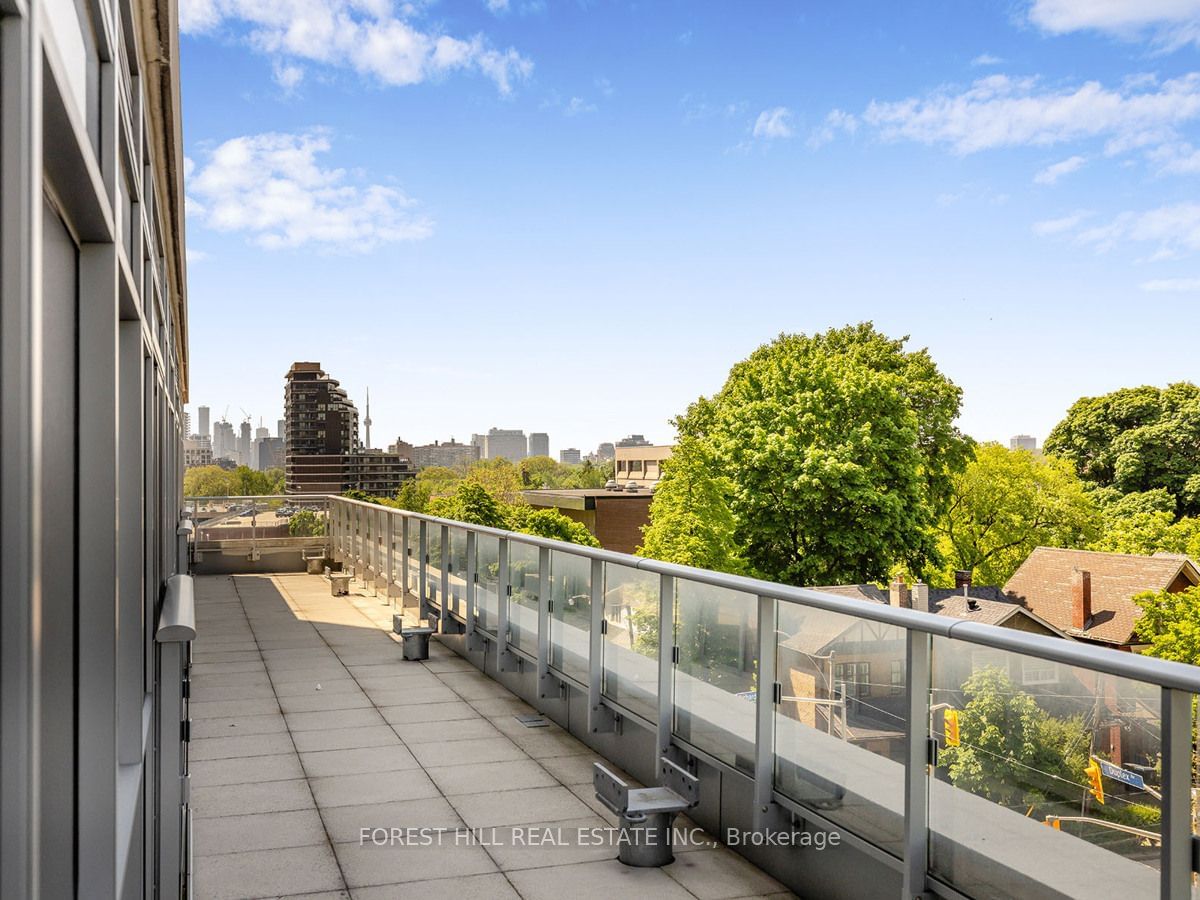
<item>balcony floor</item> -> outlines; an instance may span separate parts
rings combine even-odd
[[[777,882],[727,848],[707,842],[677,848],[676,862],[662,869],[631,869],[620,864],[607,830],[617,820],[595,800],[591,786],[592,763],[602,759],[558,726],[526,729],[514,716],[535,710],[435,640],[427,663],[405,662],[390,631],[391,608],[360,592],[334,599],[323,577],[303,575],[197,577],[197,630],[192,669],[192,802],[195,818],[193,891],[196,898],[307,897],[391,898],[606,898],[652,894],[657,900],[792,896]],[[431,845],[362,843],[363,829],[448,829],[437,836],[426,830]]]

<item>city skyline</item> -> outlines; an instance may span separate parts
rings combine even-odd
[[[283,373],[292,359],[321,359],[359,399],[372,387],[375,442],[440,439],[482,427],[525,423],[556,436],[556,446],[592,447],[631,426],[669,441],[669,420],[721,386],[730,367],[782,331],[809,333],[864,320],[929,352],[964,392],[961,428],[978,439],[1003,441],[1022,431],[1044,437],[1075,399],[1133,384],[1163,384],[1195,376],[1188,359],[1158,350],[1164,321],[1186,334],[1200,325],[1200,205],[1188,201],[1200,160],[1200,60],[1187,32],[1193,14],[1130,6],[1119,15],[1093,15],[1077,0],[871,8],[869,30],[854,8],[715,5],[516,4],[460,0],[390,9],[285,5],[290,32],[253,5],[186,0],[181,9],[191,297],[192,397],[240,397],[249,409],[280,405]],[[272,337],[268,344],[230,366],[233,322]],[[378,55],[354,52],[365,41],[332,41],[346,31],[380,38]],[[461,51],[453,63],[430,52],[435,38]],[[392,43],[389,27],[412,38]],[[324,328],[335,308],[342,325]]]

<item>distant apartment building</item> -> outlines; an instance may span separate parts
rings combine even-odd
[[[285,439],[285,419],[282,418],[277,420],[276,438]]]
[[[236,440],[232,423],[225,420],[218,420],[214,425],[212,448],[214,459],[234,459],[237,451]]]
[[[189,436],[193,433],[191,430],[191,416],[189,412],[183,411],[181,415],[182,427],[182,433],[185,437]]]
[[[447,442],[434,442],[430,444],[415,446],[400,440],[389,447],[389,451],[408,458],[417,469],[432,467],[444,467],[451,468],[468,466],[480,459],[480,448],[470,444],[462,444],[452,439]]]
[[[595,455],[598,460],[611,460],[615,458],[615,447],[613,443],[609,442],[601,442],[598,447]]]
[[[568,448],[560,451],[560,462],[564,464],[579,464],[582,458],[580,449],[574,448]]]
[[[1012,437],[1010,440],[1010,448],[1016,450],[1026,450],[1030,452],[1036,452],[1038,449],[1038,443],[1036,438],[1029,435],[1021,434]]]
[[[260,471],[275,468],[283,468],[285,461],[283,439],[268,435],[256,439],[254,443],[253,456],[253,467]]]
[[[529,454],[529,442],[523,430],[516,430],[491,428],[485,436],[475,435],[472,439],[483,437],[482,458],[489,459],[503,458],[515,462],[525,459]]]
[[[206,406],[198,406],[198,434],[203,437],[210,437],[210,407]]]
[[[547,433],[532,433],[529,435],[528,448],[528,452],[529,456],[550,456],[549,437]]]
[[[352,488],[380,495],[393,495],[416,470],[407,458],[395,454],[364,450],[359,442],[357,409],[337,380],[325,373],[318,362],[295,362],[287,372],[285,386],[285,427],[284,460],[286,491],[290,493],[341,493]]]
[[[200,433],[183,439],[183,443],[185,468],[213,465],[214,457],[212,443],[210,438]]]
[[[636,483],[650,488],[661,478],[663,462],[671,456],[674,445],[659,445],[639,444],[623,445],[618,442],[615,452],[615,471],[614,476],[618,484]]]
[[[616,442],[615,448],[623,448],[645,446],[651,446],[651,442],[646,439],[643,434],[632,434]]]

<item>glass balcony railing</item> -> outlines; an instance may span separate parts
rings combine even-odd
[[[463,634],[588,697],[588,706],[655,734],[660,752],[694,758],[747,785],[739,796],[754,796],[745,817],[763,828],[800,820],[843,835],[901,876],[906,894],[984,897],[1191,896],[1193,881],[1193,699],[1200,690],[1200,669],[1087,645],[409,513],[341,498],[330,498],[330,547],[343,561],[412,595],[447,633]],[[392,554],[361,538],[381,532],[393,535]]]

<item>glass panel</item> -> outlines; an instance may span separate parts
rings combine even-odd
[[[781,686],[781,701],[775,711],[775,788],[798,802],[818,808],[822,814],[898,857],[903,857],[903,831],[907,709],[906,678],[906,635],[902,628],[778,601],[776,633],[777,678]]]
[[[603,689],[605,694],[634,712],[642,714],[652,721],[657,721],[659,617],[660,579],[658,575],[619,565],[605,563],[604,612],[606,633],[603,648]]]
[[[725,762],[750,773],[754,771],[757,663],[756,596],[686,581],[677,581],[675,611],[675,645],[678,649],[678,663],[675,670],[675,732],[685,740]]]
[[[405,573],[402,518],[396,516],[393,520],[392,539],[392,555],[393,563],[392,578],[396,584],[404,585]]]
[[[929,798],[931,870],[954,885],[969,885],[972,897],[1043,897],[1156,896],[1159,890],[1161,814],[1161,748],[1160,688],[1153,685],[942,638],[933,639],[932,731],[940,746]]]
[[[499,539],[493,536],[476,535],[476,569],[478,578],[476,590],[477,618],[477,626],[494,634],[497,629],[499,566]]]
[[[459,528],[449,528],[449,609],[461,617],[466,617],[466,530]]]
[[[419,582],[420,540],[419,534],[420,524],[419,520],[410,518],[408,522],[408,541],[406,563],[407,576],[405,584],[406,592],[416,595]]]
[[[508,546],[509,558],[509,583],[511,592],[508,610],[509,624],[509,641],[512,646],[533,654],[537,652],[538,630],[538,566],[539,552],[538,548],[510,541]]]
[[[441,606],[441,563],[442,529],[440,525],[426,524],[426,547],[427,551],[425,596],[429,604],[440,610]]]
[[[551,551],[551,595],[552,607],[550,627],[550,664],[565,674],[587,683],[589,676],[591,602],[590,597],[591,563],[589,559],[558,551]]]

